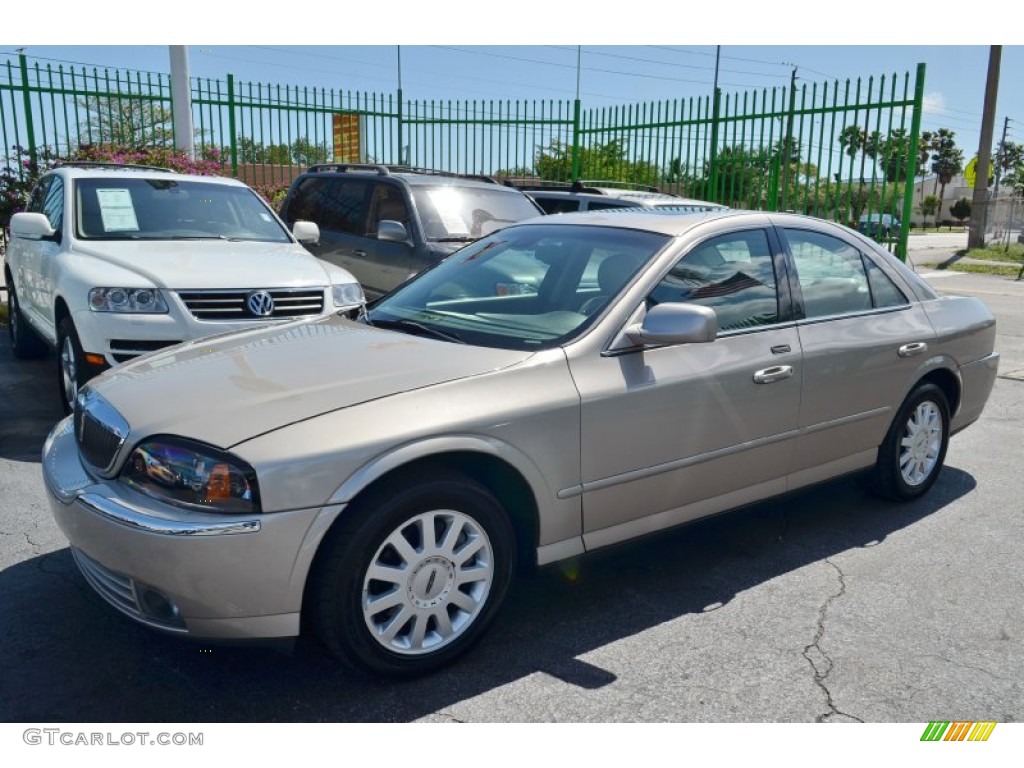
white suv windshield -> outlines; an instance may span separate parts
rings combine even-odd
[[[144,239],[148,240],[207,239],[247,240],[284,243],[291,241],[287,233],[255,193],[248,188],[189,180],[108,177],[76,180],[74,188],[74,222],[76,237],[87,240]]]
[[[379,301],[369,313],[368,322],[376,326],[458,342],[510,349],[542,349],[561,344],[577,336],[592,323],[644,265],[670,241],[667,236],[643,231],[593,226],[528,224],[508,228],[462,249]]]
[[[425,231],[426,239],[436,241],[471,241],[486,235],[509,224],[542,214],[523,194],[499,187],[494,189],[474,186],[441,185],[428,187],[417,186],[412,191]]]

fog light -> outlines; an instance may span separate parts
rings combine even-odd
[[[141,611],[146,617],[164,623],[180,626],[184,625],[178,608],[170,598],[153,588],[136,583],[136,593]]]

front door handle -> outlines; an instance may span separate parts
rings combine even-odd
[[[353,251],[353,255],[358,258],[365,258],[367,254],[366,255],[366,251],[359,249],[357,249]]]
[[[923,342],[917,342],[902,345],[898,351],[898,356],[905,358],[915,356],[927,351],[928,345]]]
[[[788,365],[775,366],[760,370],[756,372],[753,377],[755,383],[762,384],[772,383],[786,379],[792,376],[794,372],[793,367]]]

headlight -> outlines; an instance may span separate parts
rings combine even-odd
[[[213,447],[175,437],[156,437],[142,442],[133,449],[121,473],[121,481],[139,491],[162,501],[182,506],[218,512],[243,514],[260,512],[260,503],[255,471],[239,459]]]
[[[365,302],[364,294],[361,286],[357,283],[344,283],[340,284],[332,285],[332,297],[335,307],[342,308],[354,308],[363,305]]]
[[[91,310],[99,312],[140,313],[168,313],[168,307],[159,290],[146,288],[92,288],[89,293],[89,306]]]

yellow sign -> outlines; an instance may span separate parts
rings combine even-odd
[[[354,163],[365,162],[364,136],[365,116],[356,113],[347,112],[333,114],[334,161]]]
[[[976,182],[978,158],[975,155],[967,164],[964,170],[964,176],[969,187],[973,188]]]
[[[964,169],[963,174],[969,188],[974,188],[976,182],[977,174],[978,157],[974,156],[967,164]],[[988,184],[991,185],[994,180],[994,169],[990,163],[988,175]]]

